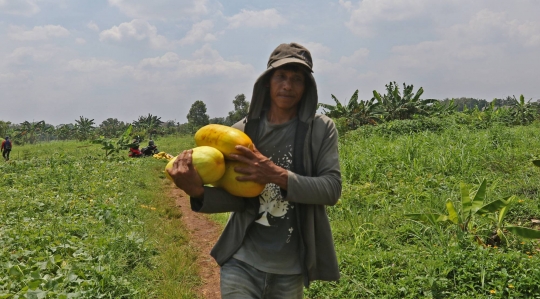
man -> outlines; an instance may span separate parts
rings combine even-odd
[[[5,160],[5,161],[9,161],[9,157],[12,147],[12,143],[10,140],[9,136],[6,136],[4,141],[2,143],[0,149],[2,151],[2,155]]]
[[[159,151],[153,140],[149,140],[148,146],[143,148],[141,151],[145,156],[150,156],[158,153]]]
[[[177,186],[190,195],[192,210],[205,213],[233,212],[220,238],[210,253],[221,267],[221,292],[223,298],[302,298],[303,286],[315,280],[339,280],[339,272],[329,223],[324,205],[335,205],[341,194],[341,180],[338,153],[338,138],[334,123],[327,116],[315,115],[318,103],[316,86],[312,71],[313,66],[310,52],[298,43],[279,45],[271,54],[266,70],[255,83],[248,116],[233,127],[243,130],[252,140],[255,146],[253,151],[243,146],[237,146],[243,155],[232,155],[228,158],[245,162],[248,166],[235,168],[244,175],[236,178],[241,181],[253,181],[267,185],[259,197],[251,198],[234,197],[221,188],[204,187],[191,162],[192,149],[182,152],[169,172]]]

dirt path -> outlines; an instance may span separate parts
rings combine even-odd
[[[200,276],[203,282],[202,286],[197,290],[202,298],[211,299],[217,299],[221,298],[219,286],[220,280],[219,271],[219,267],[213,258],[209,254],[211,249],[216,242],[221,232],[221,227],[209,219],[203,214],[193,212],[190,207],[189,198],[183,191],[177,188],[172,188],[172,195],[176,200],[176,205],[182,210],[182,216],[181,218],[189,231],[190,242],[196,249],[198,253],[197,262]]]

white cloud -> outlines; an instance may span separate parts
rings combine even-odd
[[[353,9],[353,5],[351,1],[349,1],[339,0],[339,4],[344,7],[344,8],[348,10],[352,10]]]
[[[275,28],[281,25],[286,23],[286,21],[279,13],[276,9],[268,9],[260,11],[253,11],[242,9],[241,12],[231,17],[227,18],[229,22],[229,28],[237,28],[241,27],[254,28]]]
[[[94,21],[90,21],[87,25],[86,27],[94,31],[99,31],[99,27]]]
[[[145,19],[158,19],[162,20],[171,19],[195,18],[208,13],[207,0],[156,0],[152,1],[142,0],[108,0],[109,4],[118,8],[123,13],[130,17]]]
[[[36,26],[31,30],[25,30],[21,27],[12,25],[9,28],[8,36],[14,40],[24,41],[28,41],[45,40],[54,37],[62,37],[67,36],[71,33],[67,29],[59,25],[54,25]]]
[[[340,4],[347,9],[351,11],[351,16],[349,22],[346,23],[347,27],[354,33],[360,36],[370,36],[374,35],[374,24],[380,22],[392,22],[408,20],[423,14],[426,10],[428,3],[426,0],[402,0],[398,1],[394,0],[365,0],[359,2],[355,9],[350,1],[340,1]]]
[[[37,5],[35,0],[0,0],[0,13],[5,13],[14,15],[31,16],[37,14],[40,10],[39,6]]]
[[[205,20],[198,23],[193,24],[192,28],[186,35],[179,43],[182,45],[192,44],[196,42],[201,41],[207,42],[216,40],[216,36],[210,32],[214,26],[213,22],[209,20]]]
[[[238,61],[229,61],[225,59],[213,48],[207,44],[194,52],[191,59],[182,59],[175,53],[169,52],[160,57],[148,58],[141,60],[138,67],[139,71],[135,77],[139,80],[148,80],[146,79],[156,80],[155,70],[150,70],[149,68],[168,70],[159,74],[159,80],[175,80],[179,78],[190,78],[190,80],[196,77],[211,76],[218,75],[228,77],[248,76],[254,74],[254,70],[252,66],[248,64],[244,64]]]
[[[22,64],[27,64],[31,62],[35,62],[42,63],[51,61],[53,57],[58,56],[62,50],[58,48],[50,46],[37,47],[39,48],[31,47],[20,47],[15,49],[8,55],[7,60],[8,63],[13,65]]]
[[[331,52],[330,48],[320,43],[312,42],[301,42],[300,44],[306,48],[310,51],[311,55],[314,59],[320,58],[326,56],[331,53]]]
[[[122,23],[118,26],[114,26],[110,29],[105,30],[100,33],[100,41],[115,42],[138,41],[147,41],[152,48],[166,48],[170,47],[170,44],[164,36],[157,34],[157,28],[144,20],[139,19],[135,19],[130,22]]]
[[[118,63],[113,60],[105,60],[92,58],[87,60],[80,59],[76,59],[68,61],[68,70],[72,71],[85,72],[93,72],[103,70],[109,70],[114,68],[118,69]]]
[[[86,44],[86,40],[82,38],[76,38],[75,41],[76,43],[82,45],[82,44]]]
[[[157,68],[169,68],[178,67],[179,65],[180,58],[176,53],[172,52],[168,52],[162,56],[150,58],[146,58],[142,60],[139,64],[139,67],[142,68],[150,67]]]
[[[518,42],[525,46],[535,46],[540,45],[540,21],[531,21],[524,19],[513,19],[505,12],[497,12],[485,9],[478,12],[472,17],[468,23],[457,24],[453,26],[448,30],[443,33],[447,39],[452,39],[474,43],[493,43],[511,40]]]
[[[350,56],[342,56],[340,59],[339,63],[343,65],[343,66],[347,66],[356,65],[364,63],[366,59],[369,55],[369,50],[365,48],[362,48],[357,50]]]

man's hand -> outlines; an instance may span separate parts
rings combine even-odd
[[[234,154],[230,154],[229,158],[248,164],[244,167],[235,167],[235,171],[246,175],[244,176],[238,176],[237,181],[253,181],[262,184],[273,183],[277,185],[282,189],[287,190],[288,184],[288,171],[285,169],[278,166],[258,151],[253,144],[253,151],[246,147],[238,145],[235,148],[241,152],[241,155]]]
[[[181,189],[190,196],[199,198],[203,197],[204,193],[203,182],[192,163],[192,150],[190,149],[182,152],[178,155],[171,169],[167,170],[169,174],[173,179],[176,186]]]

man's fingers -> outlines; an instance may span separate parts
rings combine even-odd
[[[248,175],[251,174],[251,173],[248,167],[235,167],[234,170],[239,173]]]
[[[246,147],[241,145],[237,145],[236,147],[235,145],[235,149],[241,152],[241,154],[250,157],[255,156],[253,151],[250,149]]]

